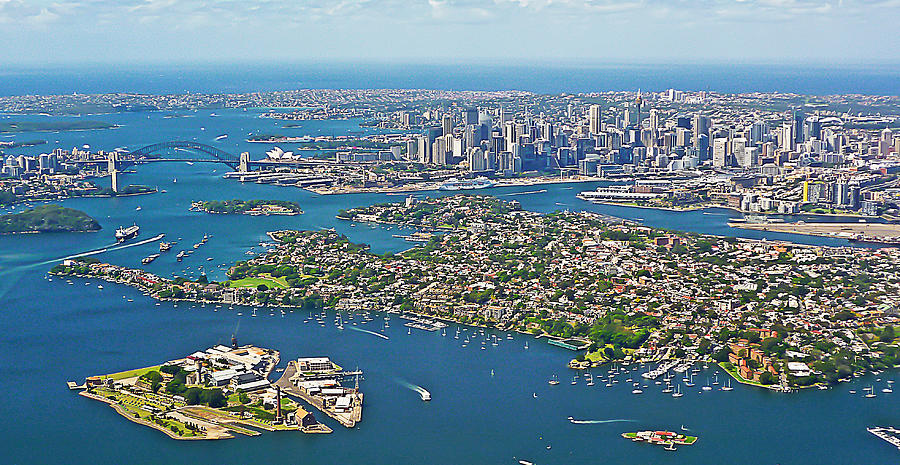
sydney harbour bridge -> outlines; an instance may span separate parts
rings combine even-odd
[[[111,177],[111,186],[113,191],[118,191],[118,179],[120,171],[123,167],[140,164],[167,162],[214,163],[225,164],[235,171],[248,172],[255,167],[272,166],[308,167],[313,166],[321,166],[326,161],[309,159],[292,160],[287,162],[283,161],[262,160],[252,161],[249,152],[244,152],[239,155],[235,155],[219,148],[213,146],[192,141],[169,141],[149,145],[127,152],[113,152],[108,154],[106,160],[93,160],[93,163],[106,163],[106,167]]]

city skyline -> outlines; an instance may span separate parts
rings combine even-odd
[[[46,1],[1,0],[0,19],[8,52],[3,60],[7,66],[50,65],[85,63],[129,63],[339,60],[450,62],[493,61],[593,64],[615,62],[771,62],[882,63],[900,60],[900,38],[885,33],[900,17],[900,3],[894,0],[705,0],[698,2],[664,2],[656,0],[497,0],[489,2],[466,0],[437,0],[406,2],[391,0],[345,1],[327,5],[279,0],[256,2],[151,0],[118,2],[104,0]]]

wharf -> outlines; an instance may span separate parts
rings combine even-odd
[[[871,428],[867,428],[867,431],[871,433],[877,437],[895,446],[900,450],[900,437],[897,436],[900,435],[900,430],[892,427],[875,427]]]
[[[299,398],[311,405],[323,413],[336,420],[344,426],[348,428],[353,428],[361,419],[362,414],[363,394],[359,392],[355,393],[353,403],[349,412],[338,412],[333,409],[326,406],[323,398],[316,396],[310,394],[305,390],[293,385],[290,380],[297,372],[295,361],[290,361],[282,374],[281,378],[273,384],[280,386],[283,393]]]

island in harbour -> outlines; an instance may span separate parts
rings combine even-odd
[[[432,236],[425,242],[402,253],[377,254],[331,230],[269,232],[274,243],[265,254],[234,264],[225,282],[164,278],[145,271],[101,263],[90,258],[75,259],[53,268],[54,274],[100,278],[138,287],[156,298],[311,309],[334,308],[339,314],[378,308],[393,312],[522,332],[551,339],[561,347],[580,352],[570,366],[581,369],[605,363],[659,363],[671,369],[698,361],[717,362],[739,382],[780,390],[838,383],[865,372],[896,368],[900,354],[894,327],[899,322],[895,302],[900,251],[894,249],[833,248],[670,232],[586,212],[558,212],[547,214],[525,211],[516,203],[485,196],[458,195],[450,197],[415,199],[341,211],[338,217],[350,221],[400,225]]]
[[[99,121],[80,120],[76,121],[8,121],[0,123],[0,133],[42,132],[105,129],[109,129],[117,127],[115,124]]]
[[[100,224],[93,218],[81,211],[54,204],[49,204],[36,207],[20,213],[0,215],[0,234],[59,232],[84,232],[97,231],[101,229]]]
[[[88,377],[82,385],[69,381],[69,389],[80,389],[82,396],[108,404],[124,417],[134,422],[159,430],[171,438],[180,440],[225,439],[233,438],[235,434],[254,436],[261,435],[258,430],[271,431],[299,430],[305,433],[332,433],[328,426],[318,422],[312,414],[290,397],[303,400],[343,423],[343,416],[350,415],[357,421],[361,418],[362,395],[357,389],[340,388],[341,369],[326,357],[304,358],[289,362],[289,371],[277,383],[271,383],[268,378],[281,359],[278,351],[249,345],[239,346],[233,336],[231,346],[219,345],[158,365],[106,375]],[[303,367],[299,375],[296,367]]]
[[[298,215],[303,212],[299,204],[290,201],[272,200],[236,200],[214,201],[198,201],[192,202],[190,210],[204,212],[214,214],[242,214],[254,216],[264,215]]]

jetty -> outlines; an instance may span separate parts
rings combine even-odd
[[[362,419],[363,394],[356,388],[351,389],[345,388],[320,389],[316,392],[293,382],[291,378],[297,378],[298,372],[297,362],[292,360],[288,364],[279,380],[273,384],[280,387],[284,394],[301,399],[323,413],[336,420],[342,425],[348,428],[353,428]],[[317,380],[321,380],[321,376],[312,376]],[[357,375],[362,372],[357,371],[352,374]],[[343,374],[337,374],[335,376],[343,376]],[[339,396],[337,390],[341,391]]]
[[[895,428],[891,427],[874,427],[870,428],[867,428],[867,431],[879,438],[900,449],[900,429]]]

